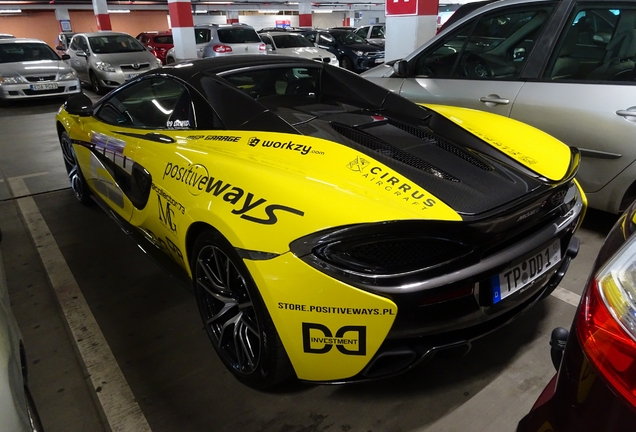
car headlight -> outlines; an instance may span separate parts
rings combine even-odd
[[[115,68],[109,63],[105,62],[96,62],[96,69],[106,72],[116,72]]]
[[[3,84],[12,84],[25,83],[27,82],[23,77],[19,76],[4,77],[0,76],[0,85]]]
[[[160,59],[156,58],[155,59],[157,63],[157,67],[162,67],[162,63]]]
[[[76,79],[76,76],[74,71],[69,71],[71,72],[64,73],[59,76],[59,80],[69,80]]]
[[[366,53],[362,51],[354,51],[355,54],[360,57],[366,55]]]

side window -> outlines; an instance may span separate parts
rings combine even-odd
[[[195,129],[195,125],[192,105],[189,93],[183,85],[171,79],[155,77],[138,82],[116,93],[103,103],[96,115],[99,119],[109,124],[146,129]]]
[[[310,41],[310,42],[315,43],[316,39],[316,33],[310,33],[304,36]]]
[[[209,42],[211,38],[211,34],[210,29],[204,28],[195,28],[195,42],[196,44],[200,44]]]
[[[318,42],[319,44],[328,45],[332,45],[335,43],[334,39],[331,35],[327,34],[320,33]]]
[[[384,36],[384,28],[381,26],[373,26],[372,30],[371,31],[371,38],[383,38]]]
[[[273,96],[297,96],[314,99],[316,95],[320,69],[298,68],[278,67],[280,68],[274,68],[253,70],[246,72],[235,73],[222,77],[247,94],[256,99]]]
[[[77,49],[81,51],[89,51],[88,44],[85,38],[83,37],[78,37],[77,40]]]
[[[77,40],[80,38],[78,37],[74,38],[73,38],[70,45],[69,44],[69,49],[73,51],[77,51],[78,49]]]
[[[364,38],[366,38],[368,33],[368,27],[362,27],[353,32]]]
[[[430,50],[425,51],[415,59],[413,73],[418,76],[445,78],[476,79],[517,79],[525,63],[526,55],[533,48],[536,39],[545,25],[552,10],[552,6],[542,6],[537,8],[527,9],[510,8],[485,15],[468,22],[450,34]]]
[[[636,49],[636,9],[626,9],[619,3],[600,6],[576,9],[570,17],[559,39],[557,46],[549,62],[544,75],[544,79],[555,80],[594,81],[636,81],[635,67]]]
[[[264,35],[260,35],[261,40],[267,45],[271,45],[273,48],[273,43],[269,36]]]

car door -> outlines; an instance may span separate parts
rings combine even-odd
[[[86,37],[82,35],[77,35],[73,38],[69,48],[69,55],[72,57],[69,59],[70,65],[75,71],[81,81],[89,82],[89,75],[88,71],[89,69],[88,56],[90,53]]]
[[[528,56],[549,19],[554,8],[553,3],[541,2],[523,6],[515,5],[496,9],[463,23],[409,59],[407,76],[402,83],[390,83],[389,88],[400,91],[401,95],[419,102],[455,105],[483,110],[508,116],[523,82],[520,78]],[[383,81],[381,85],[388,86]]]
[[[541,79],[525,84],[514,102],[511,117],[533,125],[553,135],[569,145],[577,147],[582,151],[582,161],[577,178],[588,195],[593,206],[614,212],[618,211],[626,191],[636,179],[636,172],[631,172],[623,181],[622,173],[636,161],[636,24],[636,8],[631,4],[616,2],[593,3],[579,2],[569,15]]]

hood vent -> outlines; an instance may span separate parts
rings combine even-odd
[[[397,148],[382,140],[362,131],[350,126],[335,122],[330,122],[331,127],[337,132],[347,138],[371,150],[418,169],[422,171],[442,179],[454,182],[460,182],[455,177],[433,166],[427,162],[415,156]]]
[[[486,171],[493,171],[492,167],[486,164],[467,152],[448,142],[426,131],[411,125],[393,120],[389,118],[388,123],[393,126],[413,135],[429,143],[445,150]]]

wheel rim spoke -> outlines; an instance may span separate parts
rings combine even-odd
[[[245,374],[249,374],[255,371],[259,362],[261,340],[258,322],[254,309],[254,305],[249,295],[245,279],[228,256],[224,252],[214,245],[210,245],[201,249],[197,258],[197,272],[196,285],[202,304],[205,326],[214,344],[235,371]]]

